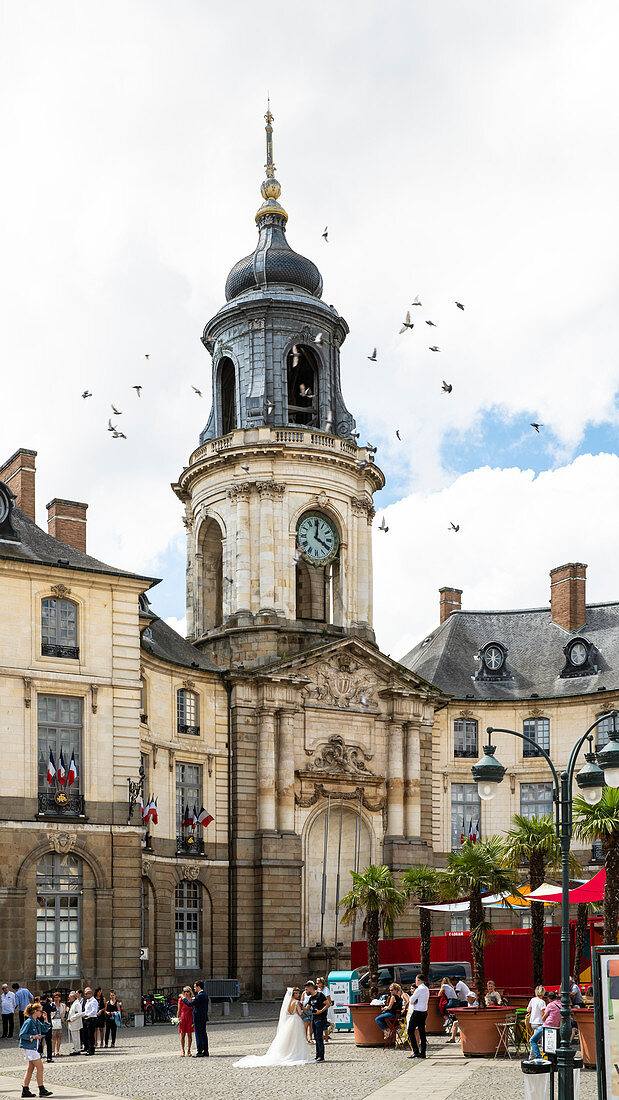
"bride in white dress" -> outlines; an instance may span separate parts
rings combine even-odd
[[[235,1062],[233,1066],[248,1068],[267,1066],[301,1065],[314,1061],[314,1054],[308,1047],[305,1037],[303,1022],[301,1018],[300,989],[289,987],[286,992],[281,1008],[277,1032],[266,1054],[259,1056],[247,1056]]]

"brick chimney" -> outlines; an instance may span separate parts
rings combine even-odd
[[[440,599],[439,603],[440,617],[440,623],[442,623],[450,616],[452,612],[461,609],[461,602],[462,590],[449,587],[444,587],[439,589],[439,593]]]
[[[16,498],[16,505],[30,520],[35,521],[35,467],[36,451],[20,448],[0,468],[0,481],[5,482]]]
[[[569,632],[579,629],[586,624],[586,575],[587,565],[580,563],[569,563],[550,570],[551,586],[551,617],[554,622]]]
[[[85,553],[86,549],[86,512],[88,504],[59,498],[55,498],[47,504],[48,516],[48,533],[53,537]]]

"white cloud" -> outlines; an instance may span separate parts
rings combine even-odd
[[[186,617],[178,618],[172,616],[165,619],[166,623],[184,638],[187,632],[186,625]]]
[[[380,647],[398,659],[439,623],[439,587],[452,586],[463,590],[462,604],[465,609],[492,609],[548,606],[550,597],[549,570],[570,560],[588,563],[587,598],[589,603],[617,599],[616,572],[616,549],[619,542],[619,516],[612,504],[619,494],[619,458],[615,454],[581,455],[571,464],[534,476],[531,470],[482,468],[458,477],[450,486],[435,492],[412,494],[384,511],[390,530],[386,535],[374,529],[374,561],[375,628]],[[451,521],[461,526],[457,535],[448,529]]]

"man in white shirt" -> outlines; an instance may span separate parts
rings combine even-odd
[[[429,998],[429,989],[421,975],[417,975],[415,987],[411,987],[411,996],[409,1004],[408,1033],[413,1052],[412,1058],[426,1058],[426,1022]],[[419,1034],[419,1047],[417,1043],[416,1030]]]
[[[1,997],[2,1031],[2,1038],[12,1038],[14,1033],[14,1014],[16,1005],[15,996],[13,992],[9,990],[8,984],[4,983],[2,986]]]
[[[471,991],[464,981],[461,978],[455,985],[456,996],[463,1006],[468,1006],[468,998]]]
[[[86,1033],[87,1055],[93,1055],[95,1050],[95,1032],[98,1022],[99,1004],[98,999],[94,997],[92,988],[88,987],[84,990],[85,1004],[83,1014]]]
[[[72,1056],[80,1053],[81,1044],[80,1039],[80,1033],[82,1026],[82,1019],[83,1013],[81,1001],[77,996],[76,991],[70,991],[69,996],[68,1029],[70,1038],[73,1048],[70,1052]]]

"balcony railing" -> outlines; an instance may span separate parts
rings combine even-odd
[[[52,817],[79,816],[84,814],[84,797],[77,793],[63,790],[39,792],[38,797],[38,814]]]
[[[454,748],[454,758],[477,758],[478,754],[477,747],[473,748]]]
[[[177,729],[179,734],[198,736],[200,731],[199,725],[190,725],[182,723],[177,723]]]
[[[79,647],[61,645],[46,643],[42,643],[42,655],[54,657],[75,659],[79,659]]]
[[[203,839],[190,832],[186,834],[177,834],[176,841],[176,855],[200,854],[204,854],[204,844]]]

